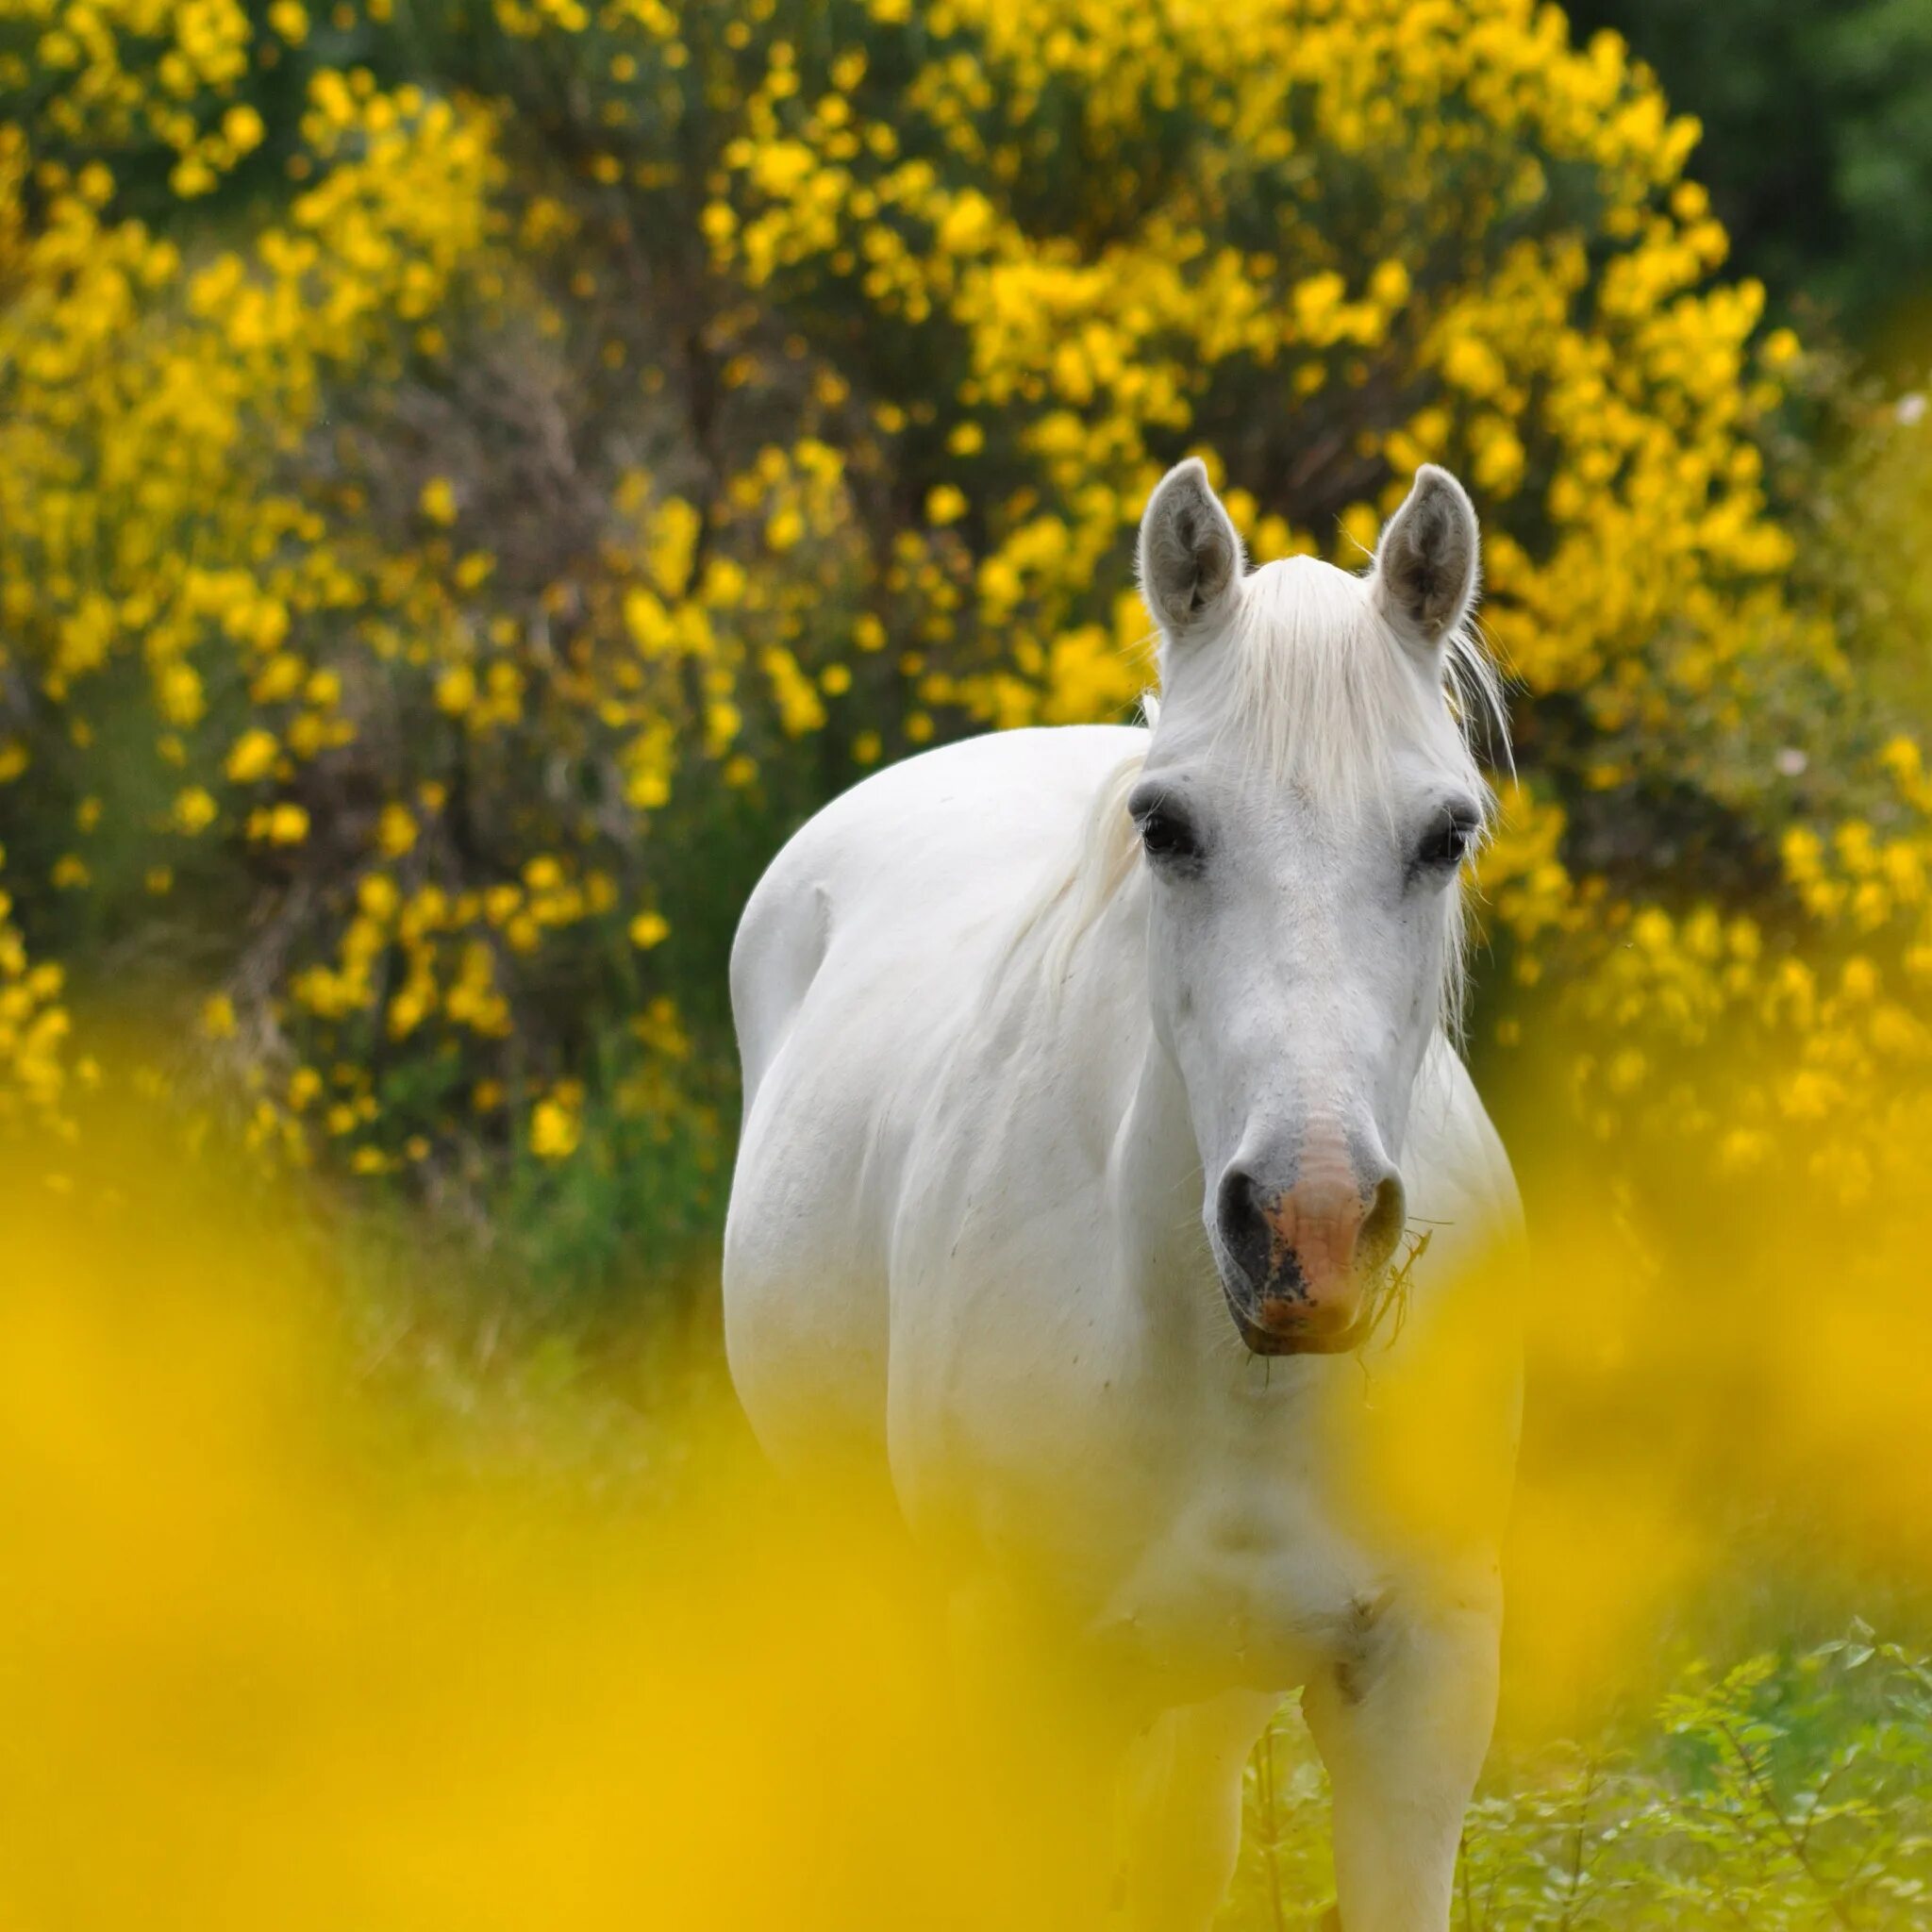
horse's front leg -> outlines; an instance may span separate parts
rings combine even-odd
[[[1306,1686],[1302,1706],[1332,1781],[1339,1914],[1342,1932],[1445,1932],[1450,1919],[1455,1870],[1464,1814],[1490,1741],[1495,1712],[1500,1605],[1487,1591],[1477,1602],[1391,1606],[1365,1626],[1361,1642]]]
[[[1118,1922],[1131,1932],[1206,1932],[1229,1886],[1240,1847],[1243,1771],[1254,1741],[1279,1705],[1275,1696],[1242,1690],[1164,1713],[1129,1748],[1121,1774],[1121,1821],[1124,1830],[1113,1891],[1122,1910]]]

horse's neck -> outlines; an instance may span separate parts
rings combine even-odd
[[[1221,1304],[1201,1216],[1204,1178],[1191,1114],[1179,1073],[1155,1035],[1148,992],[1146,895],[1129,881],[1113,894],[1062,955],[1050,929],[1033,929],[1011,958],[981,1038],[1004,1072],[1004,1109],[1041,1108],[1056,1141],[1070,1136],[1092,1150],[1092,1182],[1104,1194],[1094,1205],[1114,1246],[1108,1287],[1125,1299],[1118,1340],[1137,1337],[1169,1361],[1189,1338],[1180,1331]],[[1208,1292],[1188,1291],[1197,1274]],[[1207,1342],[1225,1340],[1216,1328]]]
[[[1180,1074],[1149,1027],[1146,1034],[1139,1077],[1116,1135],[1108,1178],[1112,1221],[1120,1241],[1123,1287],[1158,1325],[1177,1301],[1174,1289],[1187,1274],[1212,1266],[1200,1219],[1204,1182],[1200,1156]]]
[[[1218,1305],[1219,1295],[1196,1296],[1184,1291],[1190,1274],[1213,1272],[1202,1223],[1203,1176],[1191,1116],[1180,1074],[1154,1032],[1147,985],[1146,910],[1141,895],[1129,891],[1119,895],[1081,939],[1075,969],[1062,984],[1053,1022],[1060,1035],[1050,1057],[1079,1061],[1079,1075],[1054,1084],[1061,1100],[1072,1096],[1098,1116],[1096,1142],[1105,1151],[1100,1180],[1105,1191],[1105,1218],[1116,1244],[1115,1282],[1133,1306],[1134,1326],[1165,1346],[1175,1322]]]

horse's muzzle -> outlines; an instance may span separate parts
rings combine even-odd
[[[1241,1168],[1229,1169],[1217,1196],[1217,1245],[1224,1258],[1223,1286],[1238,1330],[1252,1352],[1264,1355],[1347,1353],[1360,1345],[1374,1327],[1370,1290],[1381,1277],[1400,1237],[1406,1215],[1404,1190],[1392,1168],[1386,1168],[1364,1187],[1349,1173],[1270,1192]]]
[[[1248,1350],[1261,1356],[1345,1354],[1360,1347],[1375,1325],[1360,1296],[1346,1309],[1310,1307],[1307,1303],[1271,1298],[1250,1307],[1224,1283],[1224,1291],[1237,1329]]]

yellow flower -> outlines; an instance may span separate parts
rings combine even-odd
[[[234,1037],[238,1029],[237,1016],[231,997],[225,993],[218,993],[205,1001],[200,1012],[199,1026],[204,1036],[212,1040],[225,1040]]]
[[[225,774],[232,783],[244,784],[255,782],[268,775],[274,770],[279,748],[272,733],[258,727],[245,732],[231,748],[225,766]]]
[[[457,521],[458,508],[453,483],[446,476],[437,475],[424,485],[419,497],[419,507],[423,514],[433,524],[446,528]]]
[[[285,845],[298,844],[306,841],[309,828],[309,814],[301,805],[284,801],[276,804],[268,814],[267,837],[271,842]]]
[[[237,156],[245,155],[260,144],[265,133],[264,125],[258,112],[251,106],[244,103],[230,107],[223,116],[221,131]]]
[[[205,829],[217,816],[218,808],[212,796],[204,787],[189,787],[177,794],[172,808],[173,822],[178,829],[192,836]]]
[[[453,716],[459,716],[469,711],[475,704],[477,696],[477,685],[474,672],[468,664],[456,664],[445,670],[439,678],[435,690],[435,698],[439,708]]]
[[[567,1158],[576,1150],[581,1139],[581,1120],[575,1111],[553,1098],[545,1098],[537,1104],[531,1114],[529,1142],[531,1150],[539,1158],[554,1162]]]
[[[182,660],[169,665],[158,680],[158,693],[163,716],[172,724],[184,727],[191,726],[199,721],[206,708],[202,681],[192,666]]]
[[[668,922],[656,910],[639,914],[631,923],[628,931],[632,944],[641,950],[648,950],[659,944],[668,936],[671,928]]]
[[[414,817],[406,807],[392,803],[386,806],[379,816],[376,838],[378,848],[388,858],[398,858],[409,852],[417,842],[418,831]]]

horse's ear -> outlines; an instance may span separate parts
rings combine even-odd
[[[1157,623],[1171,640],[1182,640],[1224,618],[1238,589],[1245,563],[1239,535],[1209,483],[1205,464],[1196,457],[1173,468],[1155,489],[1143,513],[1138,547],[1138,569],[1143,595]]]
[[[1464,489],[1450,473],[1431,463],[1420,467],[1410,492],[1383,533],[1373,567],[1373,594],[1378,609],[1406,642],[1430,653],[1468,616],[1475,598],[1479,574],[1479,531],[1474,510]]]

